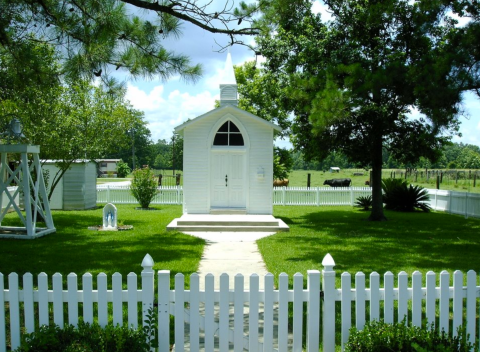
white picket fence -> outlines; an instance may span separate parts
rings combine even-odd
[[[424,277],[417,270],[410,278],[404,271],[398,274],[396,287],[394,273],[384,273],[383,287],[380,287],[380,274],[370,273],[368,289],[364,273],[357,272],[353,289],[350,273],[341,273],[341,286],[337,287],[333,259],[328,253],[322,261],[323,271],[307,270],[307,285],[305,289],[303,275],[298,273],[293,276],[293,287],[289,289],[289,280],[287,274],[280,274],[276,289],[273,275],[268,274],[261,279],[256,273],[248,277],[250,290],[244,290],[244,275],[235,275],[234,287],[229,287],[229,275],[223,274],[217,279],[210,273],[201,279],[197,273],[190,276],[190,290],[185,289],[183,274],[176,274],[174,288],[170,287],[170,271],[157,271],[158,301],[154,303],[154,275],[152,258],[147,254],[142,263],[141,288],[137,288],[137,274],[127,274],[127,290],[122,288],[122,276],[118,273],[113,274],[111,289],[107,288],[107,277],[104,273],[97,276],[97,288],[93,289],[92,274],[82,275],[81,289],[78,288],[78,276],[69,273],[65,290],[60,273],[53,275],[51,288],[46,273],[39,274],[37,283],[33,282],[33,276],[28,273],[23,276],[23,287],[19,288],[19,276],[15,273],[8,274],[8,290],[4,286],[4,277],[0,272],[0,352],[7,351],[7,336],[13,350],[19,345],[22,331],[33,332],[36,325],[54,323],[62,326],[66,323],[77,325],[80,315],[85,322],[98,321],[103,327],[111,316],[114,324],[126,324],[136,328],[140,317],[144,321],[148,310],[158,303],[159,352],[169,352],[173,343],[176,351],[220,350],[279,351],[319,351],[320,342],[324,352],[335,352],[335,336],[339,336],[342,348],[347,340],[352,323],[352,301],[355,308],[353,313],[356,329],[362,329],[366,321],[382,319],[389,323],[406,319],[414,325],[433,324],[455,335],[458,327],[465,326],[471,342],[479,338],[477,313],[480,288],[477,284],[477,273],[468,271],[464,287],[464,274],[458,270],[453,273],[453,286],[449,273],[443,270],[439,276],[439,286],[436,286],[438,276],[430,271]],[[220,280],[220,290],[214,290],[214,280]],[[200,290],[199,280],[205,279],[205,290]],[[170,329],[174,329],[174,341],[169,341]],[[264,290],[259,289],[259,279],[264,280]],[[170,326],[170,316],[174,316],[174,324]],[[289,310],[294,313],[289,319]],[[79,312],[79,302],[83,308]],[[340,326],[335,325],[340,320]]]
[[[347,205],[353,206],[358,197],[371,195],[371,187],[340,187],[336,188],[326,187],[314,187],[310,188],[302,187],[273,187],[273,204],[287,206],[324,206]],[[429,205],[435,210],[443,211],[454,214],[463,215],[467,217],[480,217],[480,194],[474,193],[429,189],[428,190],[430,197]],[[124,203],[133,204],[138,203],[131,194],[128,186],[97,186],[97,203]],[[159,187],[159,192],[152,201],[152,204],[182,204],[183,200],[183,191],[182,186],[168,186],[166,187]]]
[[[430,200],[429,204],[433,209],[459,215],[463,215],[466,217],[480,217],[480,194],[476,193],[462,192],[429,189]]]
[[[337,187],[333,188],[329,187],[313,187],[309,188],[305,187],[273,187],[273,205],[309,205],[314,206],[337,205],[353,205],[358,197],[371,195],[371,188],[367,187]]]
[[[105,186],[101,185],[97,185],[97,203],[134,204],[139,202],[133,197],[130,191],[130,186],[113,186],[109,185]],[[183,204],[183,191],[182,186],[162,186],[157,188],[158,192],[152,200],[151,204]]]

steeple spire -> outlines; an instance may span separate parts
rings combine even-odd
[[[238,99],[237,95],[238,89],[233,65],[231,56],[230,51],[228,51],[224,70],[222,76],[222,80],[220,86],[220,106],[231,105],[238,106]]]

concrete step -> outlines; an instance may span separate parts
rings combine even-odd
[[[202,220],[187,221],[177,220],[177,226],[194,226],[198,225],[203,226],[230,226],[228,227],[237,226],[262,226],[260,227],[269,226],[279,226],[278,220],[268,221],[243,221],[221,220],[217,221],[213,220],[206,220],[202,221]]]
[[[288,226],[280,219],[276,219],[270,215],[230,215],[224,214],[220,215],[206,214],[184,214],[181,218],[175,219],[167,226],[167,230],[175,230],[185,232],[270,232],[289,231]]]
[[[182,232],[273,232],[288,231],[289,228],[285,229],[279,226],[230,226],[220,225],[216,226],[212,225],[208,226],[193,225],[191,226],[177,226],[173,228],[167,227],[167,230],[174,230]]]

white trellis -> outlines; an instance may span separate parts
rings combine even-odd
[[[0,197],[0,237],[7,238],[33,239],[56,231],[53,221],[48,201],[44,179],[39,158],[40,147],[38,146],[23,144],[9,144],[5,145],[0,145],[1,161],[0,172],[0,195],[6,194],[7,204],[2,204],[2,197]],[[2,226],[2,222],[8,211],[11,207],[15,210],[23,225],[22,227]],[[13,171],[8,162],[8,154],[20,154],[20,163]],[[22,194],[23,198],[24,212],[17,203],[16,205],[15,198]],[[7,188],[12,182],[18,185],[17,189],[11,194]],[[37,227],[37,221],[39,221],[39,214],[45,222],[46,227]],[[32,161],[29,162],[29,155],[31,155]]]

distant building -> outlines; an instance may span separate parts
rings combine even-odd
[[[334,172],[338,173],[340,172],[340,168],[338,167],[330,167],[330,170],[328,170],[332,173]]]
[[[98,167],[98,171],[99,177],[117,177],[117,163],[121,161],[121,159],[98,159],[96,160]]]

